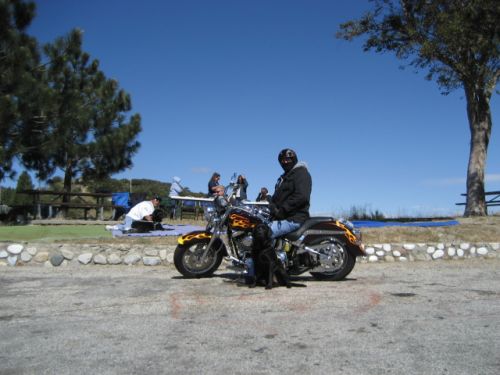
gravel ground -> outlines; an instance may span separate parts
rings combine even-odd
[[[173,267],[152,268],[95,266],[82,268],[4,268],[0,275],[0,374],[282,374],[303,374],[384,375],[389,374],[496,375],[500,373],[500,343],[498,339],[500,307],[500,259],[483,260],[370,264],[358,264],[348,279],[342,282],[318,282],[307,276],[295,279],[302,287],[272,289],[239,287],[232,273],[222,269],[212,278],[187,280],[180,277]]]

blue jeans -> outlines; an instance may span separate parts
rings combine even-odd
[[[120,230],[125,231],[130,230],[133,222],[134,221],[131,217],[127,216],[125,216],[124,222],[121,224],[117,225],[117,226]]]
[[[270,226],[272,231],[272,238],[275,238],[280,237],[295,230],[299,228],[301,224],[290,221],[284,220],[280,220],[282,221],[273,221]]]

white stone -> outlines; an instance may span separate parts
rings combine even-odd
[[[449,254],[447,255],[451,257],[455,256],[456,252],[456,249],[454,247],[449,247],[447,253]]]
[[[108,258],[109,265],[110,264],[114,264],[114,265],[122,263],[121,257],[117,254],[116,253],[112,253]]]
[[[93,254],[91,253],[82,253],[84,254],[80,254],[77,259],[78,259],[79,262],[86,265],[87,264],[92,260]]]
[[[500,243],[491,243],[491,248],[496,251],[500,249]]]
[[[390,244],[384,244],[383,246],[383,250],[387,252],[391,251],[391,247],[392,248]]]
[[[374,247],[367,247],[365,250],[366,254],[368,255],[372,255],[376,252],[375,251]]]
[[[35,256],[37,252],[37,248],[35,247],[29,247],[26,249],[30,255]]]
[[[375,244],[372,246],[378,249],[382,249],[383,245],[379,244]]]
[[[395,250],[391,253],[396,257],[400,257],[401,256],[401,252],[397,250]]]
[[[434,252],[432,256],[434,260],[435,259],[442,258],[444,255],[444,251],[441,249],[440,249],[435,252]]]
[[[399,261],[404,262],[408,261],[407,257],[403,257],[403,256],[399,258]]]
[[[63,248],[61,251],[61,253],[65,259],[70,260],[72,260],[74,257],[74,253],[72,251]]]
[[[460,245],[460,249],[464,250],[468,250],[470,248],[470,244],[468,243],[461,243]]]
[[[7,266],[8,265],[6,261],[2,259],[1,261],[0,259],[0,266]]]
[[[20,254],[24,248],[24,246],[20,244],[12,244],[7,247],[7,251],[11,254],[16,255]]]
[[[414,250],[416,246],[415,244],[404,244],[403,247],[404,249],[409,250]]]
[[[6,258],[10,255],[6,252],[8,251],[2,250],[0,250],[0,259]]]
[[[155,266],[161,264],[161,259],[158,257],[150,257],[146,256],[144,257],[143,258],[143,264],[147,266]]]
[[[17,255],[7,256],[7,261],[10,266],[15,266],[17,262],[18,258],[18,256]]]
[[[376,262],[378,261],[378,257],[375,255],[371,255],[368,257],[368,261],[371,262]]]
[[[477,253],[480,255],[486,255],[488,253],[488,249],[485,247],[481,247],[477,249]]]
[[[476,252],[476,248],[474,247],[473,246],[470,250],[471,255],[474,255]]]
[[[160,249],[159,254],[161,260],[166,260],[167,256],[167,250],[161,250]]]
[[[435,249],[435,247],[431,246],[430,245],[427,249],[427,253],[430,254],[434,253]]]
[[[464,256],[464,250],[460,249],[458,249],[457,252],[457,256],[462,257]]]
[[[27,251],[23,251],[20,256],[21,260],[26,263],[27,262],[31,261],[32,257],[32,255]]]
[[[140,261],[141,257],[137,254],[128,254],[124,259],[124,263],[128,265],[132,265],[137,263]]]
[[[437,245],[437,249],[442,250],[444,250],[445,247],[444,244],[441,243]]]
[[[381,250],[377,250],[379,251],[376,251],[376,255],[380,257],[383,257],[385,254],[385,252]]]
[[[54,267],[50,261],[48,260],[44,262],[44,267],[50,268],[54,268]]]
[[[173,253],[169,253],[168,255],[167,253],[166,261],[169,263],[174,263],[174,255]]]
[[[146,249],[144,253],[147,256],[155,257],[158,256],[158,250],[154,249]]]
[[[43,263],[47,261],[49,257],[49,253],[47,252],[39,252],[34,256],[34,260],[39,263]]]
[[[96,264],[103,264],[101,265],[107,264],[107,260],[105,255],[102,254],[98,254],[94,256],[93,262]]]

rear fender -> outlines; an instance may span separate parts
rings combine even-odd
[[[353,256],[366,256],[364,245],[361,240],[361,234],[354,233],[348,226],[337,220],[333,220],[316,224],[304,232],[304,244],[316,240],[320,237],[330,236],[339,240],[345,244]]]

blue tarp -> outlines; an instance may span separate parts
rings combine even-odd
[[[199,226],[178,224],[174,225],[166,224],[162,224],[164,230],[159,230],[153,231],[146,233],[124,233],[120,230],[113,230],[112,233],[113,237],[154,237],[173,236],[177,236],[181,235],[197,230],[203,230],[206,228]]]
[[[112,194],[112,201],[113,205],[119,206],[123,206],[125,208],[129,208],[130,206],[130,194],[127,192],[118,192]]]
[[[451,226],[460,224],[455,220],[450,220],[448,221],[432,221],[410,222],[392,222],[370,221],[351,221],[353,225],[357,228],[368,227],[384,227],[388,226],[411,227],[430,227]]]

